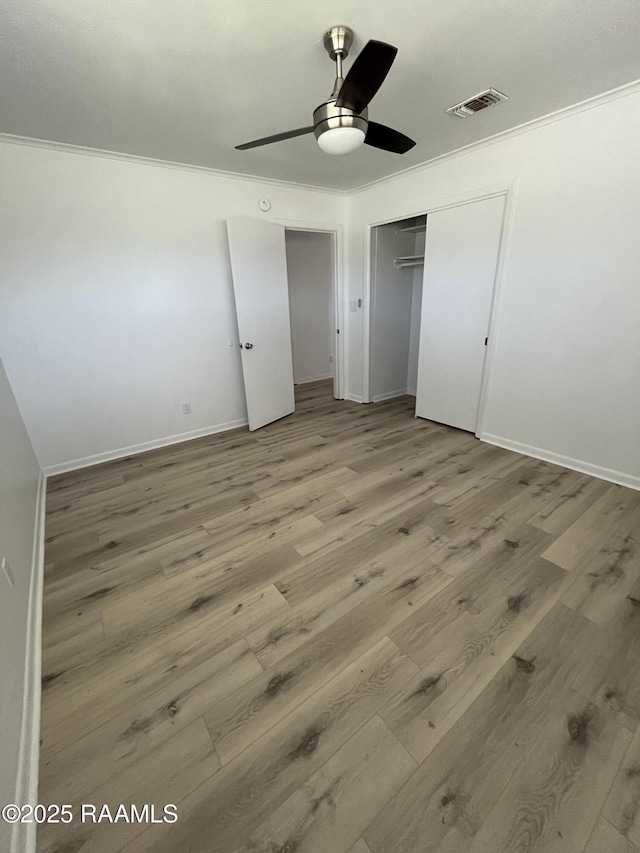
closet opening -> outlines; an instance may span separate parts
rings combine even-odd
[[[337,360],[338,356],[336,306],[336,233],[294,229],[287,227],[285,231],[285,242],[289,301],[294,385],[299,385],[324,380],[332,380],[333,396],[339,398]]]
[[[415,397],[417,389],[418,354],[425,245],[426,215],[372,227],[370,345],[369,353],[370,401],[377,402],[407,394]]]
[[[495,301],[494,294],[499,267],[507,195],[505,191],[433,210],[424,214],[371,227],[371,268],[369,315],[368,378],[368,390],[365,385],[365,402],[377,402],[403,395],[410,395],[416,398],[415,416],[424,418],[478,434],[484,385],[484,375]]]

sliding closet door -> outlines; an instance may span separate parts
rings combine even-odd
[[[240,339],[249,429],[254,430],[292,413],[295,409],[284,227],[278,224],[245,217],[235,217],[227,220],[227,226],[238,329]]]
[[[416,405],[415,415],[476,433],[476,429],[486,349],[485,342],[488,331],[504,213],[504,197],[500,196],[447,209],[427,215],[427,224]]]

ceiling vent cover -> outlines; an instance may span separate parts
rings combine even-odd
[[[446,113],[465,118],[471,116],[476,113],[502,101],[508,100],[508,96],[492,88],[490,88],[466,100],[447,109]]]

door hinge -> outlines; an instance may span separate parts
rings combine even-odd
[[[338,328],[336,333],[339,334],[340,334],[340,330]]]
[[[485,337],[484,344],[486,347],[488,344],[488,337]]]

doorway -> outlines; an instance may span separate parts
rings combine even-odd
[[[344,345],[340,337],[342,228],[316,227],[240,216],[227,218],[227,232],[231,272],[249,428],[254,431],[295,411],[291,311],[287,264],[286,230],[313,235],[307,239],[289,238],[297,354],[298,383],[316,381],[323,376],[331,377],[334,398],[341,399],[341,368]]]
[[[331,232],[285,228],[285,238],[294,384],[299,385],[325,380],[332,380],[334,397],[338,397],[336,364],[337,358],[336,292],[335,271],[335,233]]]

